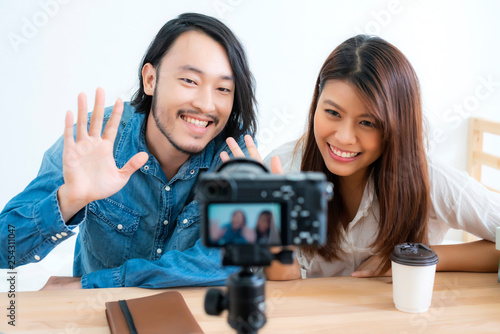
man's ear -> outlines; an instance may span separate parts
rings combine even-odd
[[[156,70],[151,63],[146,63],[143,67],[142,69],[143,87],[145,94],[148,95],[152,96],[154,92],[156,81],[156,74],[157,76]]]

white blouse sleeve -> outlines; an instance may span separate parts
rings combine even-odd
[[[446,224],[455,229],[464,230],[479,237],[487,240],[494,241],[496,227],[500,225],[500,194],[489,190],[483,186],[476,180],[468,175],[466,172],[462,172],[433,159],[428,159],[429,169],[431,203],[432,202],[436,215]]]

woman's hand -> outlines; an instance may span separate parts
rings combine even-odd
[[[263,164],[263,161],[251,136],[246,134],[244,137],[245,143],[249,153],[249,157]],[[232,137],[227,137],[226,142],[234,157],[245,157],[245,155],[237,143]],[[283,170],[278,156],[273,156],[271,163],[271,169],[274,174],[283,174]],[[230,160],[229,154],[223,150],[220,155],[223,162]]]
[[[294,255],[293,264],[283,264],[278,261],[272,261],[271,265],[264,268],[264,272],[268,280],[275,280],[279,281],[284,280],[293,280],[301,278],[301,273],[300,266],[298,262],[296,257]],[[274,254],[278,253],[283,250],[287,250],[296,251],[293,247],[286,247],[276,246],[271,248],[271,252]]]
[[[378,255],[373,255],[368,258],[353,272],[351,274],[352,277],[365,278],[378,276],[380,266],[383,261],[382,256]],[[390,269],[380,276],[392,276],[392,270]]]

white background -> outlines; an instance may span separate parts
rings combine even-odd
[[[257,85],[259,107],[260,151],[264,155],[280,144],[298,137],[303,130],[316,78],[321,65],[331,51],[344,40],[359,33],[377,34],[400,48],[412,63],[421,81],[425,113],[432,127],[429,133],[430,153],[460,170],[466,169],[467,120],[472,115],[500,121],[500,65],[499,21],[500,5],[498,1],[412,1],[408,0],[324,1],[213,0],[203,1],[123,1],[40,0],[36,1],[2,1],[0,5],[0,83],[1,105],[0,132],[1,153],[0,176],[0,209],[36,176],[43,154],[62,133],[65,113],[68,109],[76,112],[77,93],[85,91],[92,102],[96,86],[105,88],[108,106],[118,97],[128,101],[137,88],[137,70],[148,45],[165,22],[183,12],[194,11],[218,17],[232,29],[244,44]],[[18,268],[18,290],[35,290],[40,288],[50,275],[71,275],[73,238],[59,247],[40,263]],[[500,175],[488,172],[486,182],[499,188]],[[489,152],[500,153],[500,142],[488,137]],[[0,287],[4,292],[6,284],[1,278]]]

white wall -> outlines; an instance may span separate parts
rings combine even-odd
[[[194,11],[216,16],[229,25],[245,45],[256,80],[260,115],[260,149],[264,155],[279,144],[298,137],[303,129],[316,77],[322,63],[335,46],[357,33],[377,34],[399,47],[412,62],[421,81],[425,111],[433,126],[431,154],[464,171],[466,163],[467,119],[471,116],[479,116],[500,121],[500,45],[498,41],[500,4],[496,1],[414,1],[408,0],[318,1],[216,0],[202,1],[123,1],[39,0],[35,1],[3,1],[0,5],[0,87],[2,106],[0,126],[1,159],[0,170],[0,208],[4,207],[8,200],[21,191],[36,174],[44,152],[62,133],[66,109],[76,112],[76,97],[79,92],[86,92],[91,102],[96,87],[101,86],[106,90],[108,106],[118,97],[129,100],[137,86],[137,69],[145,50],[158,30],[166,21],[183,12]],[[41,263],[19,268],[18,289],[29,290],[40,288],[51,273],[71,275],[72,240],[61,246]],[[490,140],[488,144],[492,152],[500,153],[500,141]],[[500,186],[500,176],[492,174],[486,182]]]

